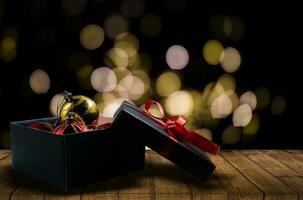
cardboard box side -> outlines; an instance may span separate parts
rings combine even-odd
[[[64,144],[63,137],[59,136],[43,131],[32,129],[27,127],[28,124],[33,123],[37,121],[41,121],[41,118],[36,120],[29,120],[18,122],[13,122],[10,124],[11,132],[12,161],[12,168],[26,174],[43,181],[55,186],[59,187],[64,188],[64,172]],[[51,121],[55,118],[47,118],[48,119],[43,121]]]

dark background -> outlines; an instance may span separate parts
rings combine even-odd
[[[301,131],[301,87],[302,76],[299,72],[302,65],[302,37],[299,31],[303,23],[299,21],[301,16],[296,5],[247,5],[215,2],[211,5],[191,0],[163,1],[149,1],[144,1],[145,9],[142,16],[128,18],[131,25],[129,31],[137,36],[140,42],[140,51],[148,53],[152,60],[152,68],[149,74],[152,80],[156,78],[167,68],[165,53],[172,44],[180,44],[188,50],[190,58],[188,66],[181,71],[184,85],[202,91],[206,84],[216,79],[223,73],[222,68],[209,66],[204,60],[202,54],[202,47],[208,40],[213,39],[219,40],[224,46],[232,46],[238,49],[241,54],[242,62],[240,69],[233,74],[237,82],[237,89],[240,93],[247,90],[254,91],[261,87],[266,87],[270,92],[270,103],[276,95],[282,95],[286,101],[286,110],[278,116],[273,115],[269,105],[264,109],[257,111],[260,117],[260,128],[254,141],[249,143],[240,141],[233,145],[225,145],[226,148],[302,148]],[[97,24],[103,27],[104,21],[110,14],[121,12],[121,2],[108,0],[98,1],[87,1],[85,8],[80,14],[73,16],[67,16],[62,10],[62,1],[35,0],[23,2],[14,0],[1,1],[0,8],[0,35],[3,39],[5,31],[12,29],[17,33],[17,55],[11,62],[0,61],[0,97],[1,113],[0,132],[2,139],[2,146],[7,147],[9,123],[11,121],[49,116],[49,100],[56,94],[67,88],[77,94],[83,94],[91,97],[97,92],[80,88],[74,72],[67,67],[70,56],[78,52],[84,52],[89,56],[94,67],[103,66],[103,55],[113,44],[113,40],[106,37],[100,48],[90,51],[83,48],[79,41],[79,33],[86,24]],[[234,16],[240,19],[245,25],[245,32],[242,38],[235,40],[222,36],[220,29],[211,30],[211,19],[215,16]],[[32,92],[28,82],[30,74],[38,67],[48,72],[51,80],[51,87],[46,94],[36,94]],[[141,17],[146,14],[154,14],[160,16],[162,23],[162,28],[160,34],[154,37],[146,36],[140,32],[139,23]],[[230,121],[221,123],[212,131],[218,133],[213,139],[220,144],[220,133]]]

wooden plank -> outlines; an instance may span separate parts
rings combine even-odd
[[[118,190],[120,189],[121,185],[121,178],[119,177],[115,177],[117,178],[114,178],[102,181],[89,186],[85,187],[82,193],[82,200],[90,200],[99,199],[112,200],[116,200],[118,197]]]
[[[216,171],[215,169],[214,175],[219,182],[223,187],[224,189],[228,194],[228,199],[241,199],[245,200],[254,199],[259,199],[259,200],[263,199],[263,193],[253,184],[244,176],[227,161],[222,157],[220,156],[211,156],[212,161],[214,162],[216,166]]]
[[[298,194],[285,184],[277,178],[273,176],[258,165],[253,162],[238,151],[222,151],[221,153],[223,157],[227,160],[244,175],[253,183],[260,189],[264,192],[265,198],[263,199],[298,199]]]
[[[66,192],[59,190],[56,188],[51,187],[47,187],[44,191],[44,199],[47,200],[81,200],[81,196],[82,188],[80,188],[74,189],[68,192]]]
[[[11,200],[25,200],[29,199],[34,200],[43,200],[44,198],[44,191],[47,186],[39,181],[33,179],[29,177],[28,177],[24,183],[13,192],[12,192],[11,196]]]
[[[145,170],[121,177],[121,187],[118,193],[118,198],[119,200],[142,199],[142,200],[147,199],[153,199],[153,194],[154,190],[153,179],[152,174],[150,168],[150,154],[148,151],[145,155]]]
[[[164,199],[165,200],[169,200],[174,199],[172,200],[180,199],[187,200],[191,199],[192,196],[188,186],[185,183],[185,177],[181,174],[180,169],[175,166],[174,164],[157,154],[150,154],[151,158],[151,167],[153,172],[154,184],[155,195],[155,199],[160,200]]]
[[[210,200],[214,200],[218,199],[223,200],[228,198],[227,193],[214,175],[211,176],[207,182],[203,182],[200,180],[187,173],[182,170],[181,172],[185,178],[185,181],[189,188],[191,192],[193,197],[192,199],[195,200],[203,200],[201,199]]]
[[[263,153],[262,151],[258,150],[241,150],[240,152],[243,154],[252,161],[259,165],[260,166],[274,176],[279,177],[295,177],[300,176],[300,174],[282,163],[271,157]]]
[[[303,200],[303,177],[281,177],[281,180],[292,188],[297,192],[299,193],[299,199],[302,200]]]
[[[7,153],[7,156],[2,158],[0,161],[0,199],[9,199],[10,194],[20,185],[24,182],[25,178],[26,177],[12,170],[11,165],[11,159],[10,161],[9,156]]]
[[[273,158],[284,164],[298,173],[302,176],[303,176],[303,155],[300,153],[292,153],[280,150],[264,150],[263,152]]]

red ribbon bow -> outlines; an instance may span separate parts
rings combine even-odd
[[[163,126],[165,131],[168,133],[169,137],[176,141],[185,141],[189,143],[206,152],[213,154],[218,154],[220,150],[220,146],[214,143],[195,132],[191,130],[187,130],[184,126],[186,124],[187,120],[185,117],[181,116],[173,116],[167,117],[164,115],[164,111],[162,105],[159,103],[151,99],[148,99],[145,104],[145,108],[146,112],[154,118],[159,124]],[[151,113],[151,109],[154,104],[158,107],[157,108],[161,115],[161,117],[157,117]]]

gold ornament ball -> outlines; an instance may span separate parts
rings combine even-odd
[[[72,94],[66,91],[65,90],[64,95],[65,101],[62,106],[60,110],[59,116],[60,118],[60,123],[65,122],[68,113],[73,112],[79,115],[85,123],[87,125],[96,125],[99,116],[99,112],[95,103],[93,100],[87,97],[82,95],[72,96]]]

